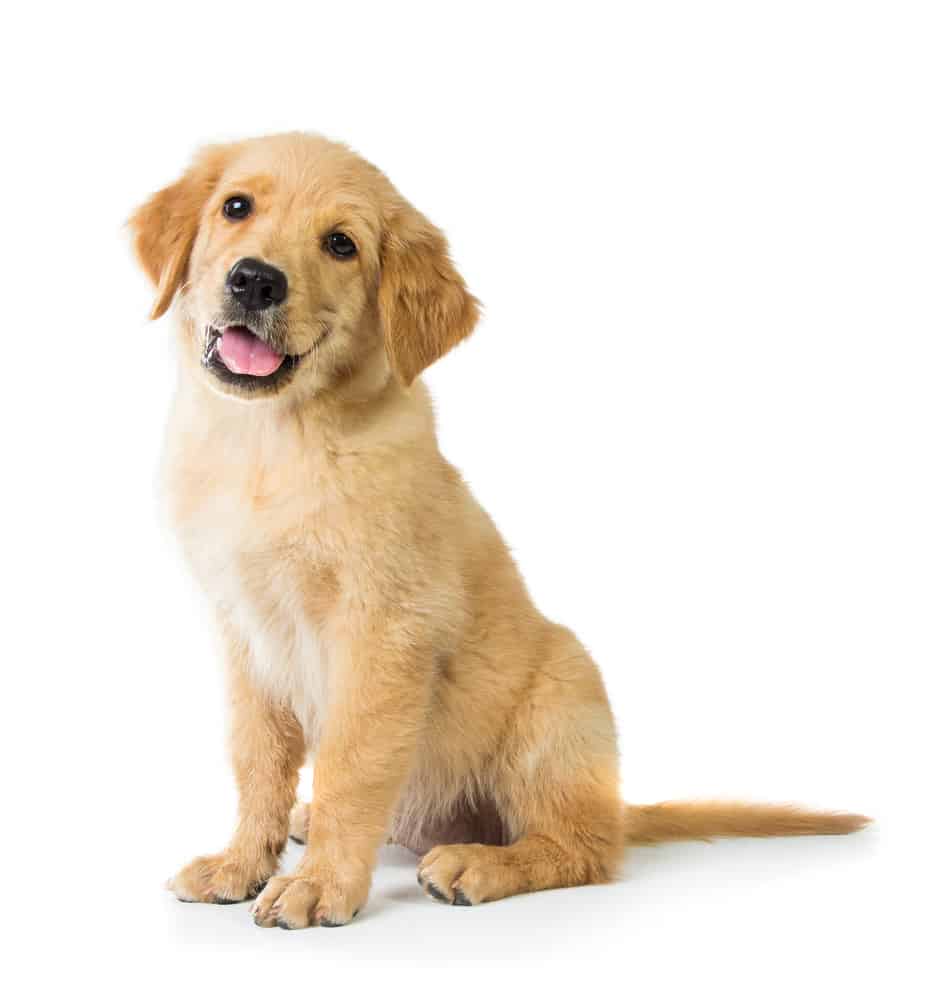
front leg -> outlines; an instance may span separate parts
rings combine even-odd
[[[259,926],[295,929],[313,925],[333,927],[348,923],[366,901],[378,848],[384,840],[396,801],[409,772],[430,701],[435,659],[428,648],[421,648],[404,637],[414,630],[378,625],[364,628],[358,641],[346,640],[333,670],[334,696],[324,728],[316,760],[305,854],[291,876],[272,878],[251,909]]]
[[[258,689],[249,676],[248,649],[229,629],[225,629],[232,704],[232,762],[239,793],[239,820],[229,847],[220,853],[197,857],[168,882],[168,886],[180,900],[193,902],[233,903],[256,896],[276,869],[287,837],[289,814],[295,798],[299,772],[304,758],[304,740],[298,721],[288,710],[276,705]]]

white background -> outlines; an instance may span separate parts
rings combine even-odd
[[[426,995],[712,997],[936,996],[944,987],[935,952],[944,946],[944,670],[946,663],[946,264],[948,168],[945,9],[936,3],[349,4],[162,3],[27,5],[5,15],[2,238],[3,616],[3,977],[16,995]],[[132,263],[122,222],[149,192],[172,180],[200,142],[293,128],[318,130],[353,143],[449,234],[459,266],[487,309],[475,337],[430,372],[446,454],[458,464],[511,543],[542,610],[575,628],[601,664],[621,727],[626,793],[630,801],[725,794],[868,812],[878,824],[857,838],[680,845],[630,852],[624,880],[614,886],[545,893],[468,910],[440,907],[421,897],[407,854],[385,851],[370,905],[350,928],[292,933],[254,928],[245,907],[186,906],[162,891],[163,880],[193,855],[224,846],[235,806],[226,760],[223,685],[199,600],[157,512],[155,469],[172,381],[168,324],[146,325],[151,293]]]

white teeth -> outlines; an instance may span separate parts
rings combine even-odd
[[[202,363],[206,366],[212,362],[217,351],[217,347],[221,337],[220,331],[213,327],[206,327],[205,340],[205,346],[202,358]]]

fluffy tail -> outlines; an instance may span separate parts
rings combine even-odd
[[[628,843],[647,844],[679,840],[708,840],[719,837],[756,837],[847,834],[863,828],[871,820],[863,815],[831,812],[813,812],[791,805],[763,805],[722,801],[701,802],[664,802],[648,806],[627,805],[625,816],[626,839]]]

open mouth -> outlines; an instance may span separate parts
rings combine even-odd
[[[245,326],[228,326],[223,328],[207,327],[202,364],[222,381],[230,385],[252,390],[277,387],[282,385],[299,362],[301,356],[280,353]]]

